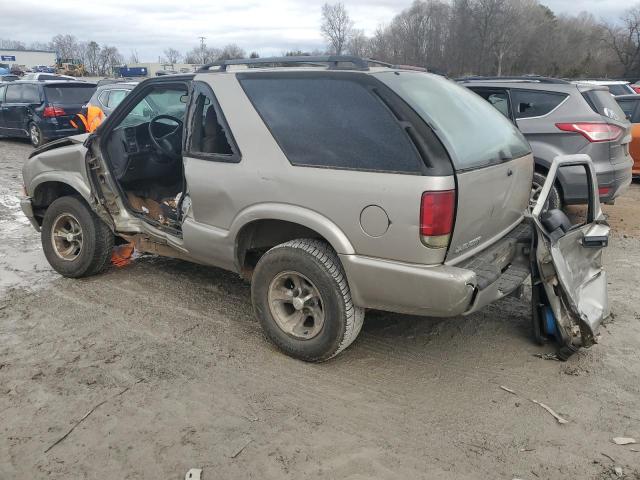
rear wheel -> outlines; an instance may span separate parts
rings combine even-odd
[[[63,276],[75,278],[97,274],[105,268],[110,259],[114,241],[114,235],[110,229],[88,206],[84,201],[77,197],[67,196],[55,200],[47,209],[42,223],[41,234],[42,245],[46,257],[51,266]]]
[[[29,136],[31,143],[34,147],[38,147],[42,145],[47,142],[44,137],[41,130],[38,125],[33,122],[29,124]]]
[[[364,319],[364,309],[353,305],[347,280],[338,256],[325,242],[312,239],[298,239],[276,246],[263,255],[256,267],[252,280],[252,298],[255,312],[266,334],[279,348],[292,357],[306,361],[317,362],[328,360],[346,348],[354,341],[361,329]]]
[[[547,178],[543,173],[538,172],[534,172],[530,200],[531,209],[535,206],[545,182]],[[545,206],[544,210],[560,209],[562,206],[562,199],[558,187],[554,184],[549,195],[547,204]]]

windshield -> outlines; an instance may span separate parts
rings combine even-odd
[[[374,75],[401,96],[436,132],[451,154],[456,170],[466,170],[481,167],[524,156],[530,152],[530,147],[519,130],[494,107],[477,94],[440,76],[418,72],[382,72]]]
[[[49,85],[45,87],[46,95],[48,102],[56,104],[83,104],[88,102],[95,90],[95,86],[89,84],[85,85],[59,85]]]

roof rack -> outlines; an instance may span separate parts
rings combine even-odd
[[[420,67],[394,65],[389,63],[367,58],[362,58],[357,56],[345,55],[327,55],[323,56],[293,56],[224,60],[207,64],[199,68],[196,73],[210,72],[213,67],[218,67],[215,71],[222,72],[226,71],[228,66],[238,65],[255,66],[289,66],[293,65],[324,66],[326,65],[329,70],[338,70],[343,69],[369,71],[369,64],[378,65],[391,68],[399,68],[425,71],[427,70]]]
[[[568,84],[571,82],[561,79],[536,75],[524,75],[522,76],[473,76],[456,78],[455,80],[459,82],[486,81],[518,82],[544,83],[547,84]]]

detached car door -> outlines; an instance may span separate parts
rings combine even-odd
[[[551,310],[557,329],[553,334],[559,338],[566,354],[570,354],[579,347],[588,347],[597,342],[597,333],[602,322],[609,314],[609,309],[606,274],[602,265],[602,251],[608,244],[609,228],[600,206],[595,170],[589,156],[581,154],[555,157],[540,196],[532,212],[537,241],[532,281],[533,286],[543,289],[542,299],[538,304]],[[573,225],[561,210],[545,210],[545,205],[559,169],[565,167],[581,167],[586,170],[589,193],[588,211],[584,222]],[[537,299],[534,291],[534,308]]]

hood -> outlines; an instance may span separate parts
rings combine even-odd
[[[63,138],[49,142],[34,150],[29,156],[29,159],[41,153],[55,149],[61,147],[73,145],[78,144],[83,144],[86,139],[90,134],[86,133],[85,134],[81,134]]]

